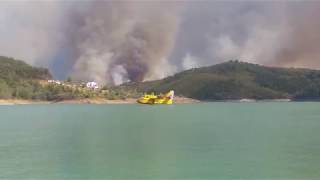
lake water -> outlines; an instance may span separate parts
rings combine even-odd
[[[0,179],[320,179],[320,103],[304,102],[297,103],[287,102],[264,102],[262,103],[211,103],[164,106],[122,105],[38,105],[0,106]]]

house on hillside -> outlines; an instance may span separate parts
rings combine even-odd
[[[93,82],[88,82],[86,83],[86,87],[92,89],[98,89],[99,87],[97,82],[95,82],[91,81]]]
[[[60,81],[56,80],[48,80],[48,83],[56,84],[61,85],[62,83]]]

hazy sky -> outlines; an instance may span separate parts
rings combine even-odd
[[[269,65],[320,68],[320,53],[319,49],[320,41],[320,2],[314,1],[197,1],[193,0],[179,1],[119,1],[65,1],[16,0],[12,1],[0,1],[0,55],[8,56],[24,60],[34,65],[49,67],[57,78],[64,78],[69,75],[76,79],[95,80],[105,83],[116,84],[129,80],[137,81],[160,78],[184,69],[214,64],[232,59]]]

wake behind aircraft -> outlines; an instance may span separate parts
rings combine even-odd
[[[142,97],[137,100],[138,103],[143,104],[148,104],[152,105],[157,104],[164,104],[169,105],[173,104],[174,91],[172,90],[169,91],[169,92],[164,95],[154,95],[153,93],[151,94],[146,94]]]

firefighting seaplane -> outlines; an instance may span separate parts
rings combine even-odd
[[[147,104],[151,105],[158,104],[164,104],[169,105],[173,104],[174,91],[172,90],[169,91],[169,92],[164,95],[154,95],[153,93],[151,94],[146,94],[137,100],[138,103],[143,104]]]

